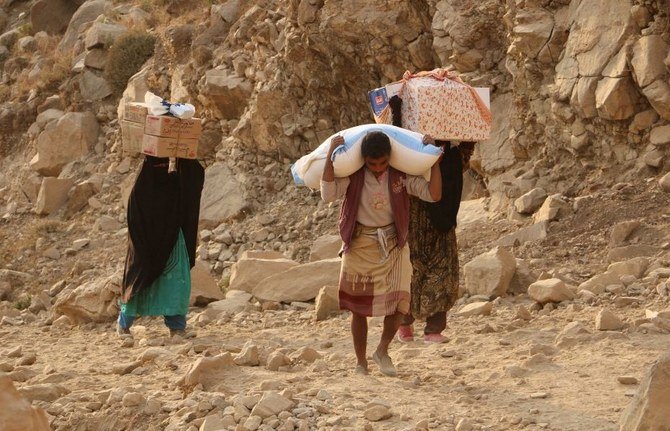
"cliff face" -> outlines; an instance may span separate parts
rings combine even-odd
[[[513,168],[549,172],[557,164],[575,166],[570,175],[583,176],[583,163],[606,167],[620,165],[632,175],[662,167],[664,140],[650,142],[649,133],[670,120],[667,5],[660,1],[538,1],[337,1],[266,1],[232,0],[206,7],[200,1],[131,3],[94,0],[75,10],[69,2],[32,2],[6,2],[0,24],[6,29],[0,40],[6,100],[0,114],[5,133],[25,131],[40,104],[50,96],[60,95],[65,108],[94,111],[106,125],[118,96],[99,90],[108,84],[99,79],[110,42],[94,44],[95,33],[112,41],[128,29],[149,28],[158,38],[155,55],[146,65],[147,86],[164,97],[195,102],[201,115],[209,120],[210,152],[204,155],[213,158],[223,136],[249,151],[294,159],[315,147],[325,137],[339,129],[371,120],[365,97],[367,90],[400,78],[403,72],[449,67],[461,73],[468,83],[491,86],[496,124],[493,138],[479,146],[475,167],[492,182],[491,194],[517,194],[497,187],[495,177]],[[83,58],[83,67],[55,72],[58,61],[48,47],[58,41],[59,55],[73,61]],[[71,19],[66,27],[43,24],[45,15]],[[581,193],[578,184],[569,182],[555,190],[575,195]],[[124,98],[142,97],[139,90]],[[30,146],[26,140],[12,148]]]

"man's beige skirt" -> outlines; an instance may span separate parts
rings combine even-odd
[[[358,227],[355,233],[348,251],[343,256],[339,284],[339,294],[340,308],[345,309],[364,316],[386,316],[399,312],[405,314],[409,311],[410,303],[410,286],[412,274],[409,246],[405,244],[402,248],[398,248],[395,234],[385,237],[382,242],[377,236],[377,228],[362,228]],[[383,249],[388,250],[386,259]],[[379,246],[383,242],[385,247]]]

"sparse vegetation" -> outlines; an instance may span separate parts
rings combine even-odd
[[[20,25],[17,29],[21,37],[32,35],[32,26],[29,22],[24,24]]]
[[[28,308],[31,304],[31,296],[29,295],[24,295],[18,299],[13,303],[13,307],[19,310],[23,310]]]
[[[142,66],[154,53],[155,37],[145,32],[135,31],[130,31],[119,38],[109,50],[107,65],[105,71],[105,77],[116,92],[120,93],[126,88],[128,80],[139,71]]]

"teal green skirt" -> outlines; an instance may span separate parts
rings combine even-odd
[[[163,272],[149,287],[136,294],[126,303],[119,303],[121,312],[128,316],[165,316],[186,315],[188,311],[191,287],[190,265],[188,253],[183,234],[180,228],[177,240]]]

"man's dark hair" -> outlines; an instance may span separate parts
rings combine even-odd
[[[385,156],[389,156],[391,152],[391,147],[389,138],[385,133],[378,131],[368,133],[363,139],[361,149],[363,158],[367,158],[378,159]]]

